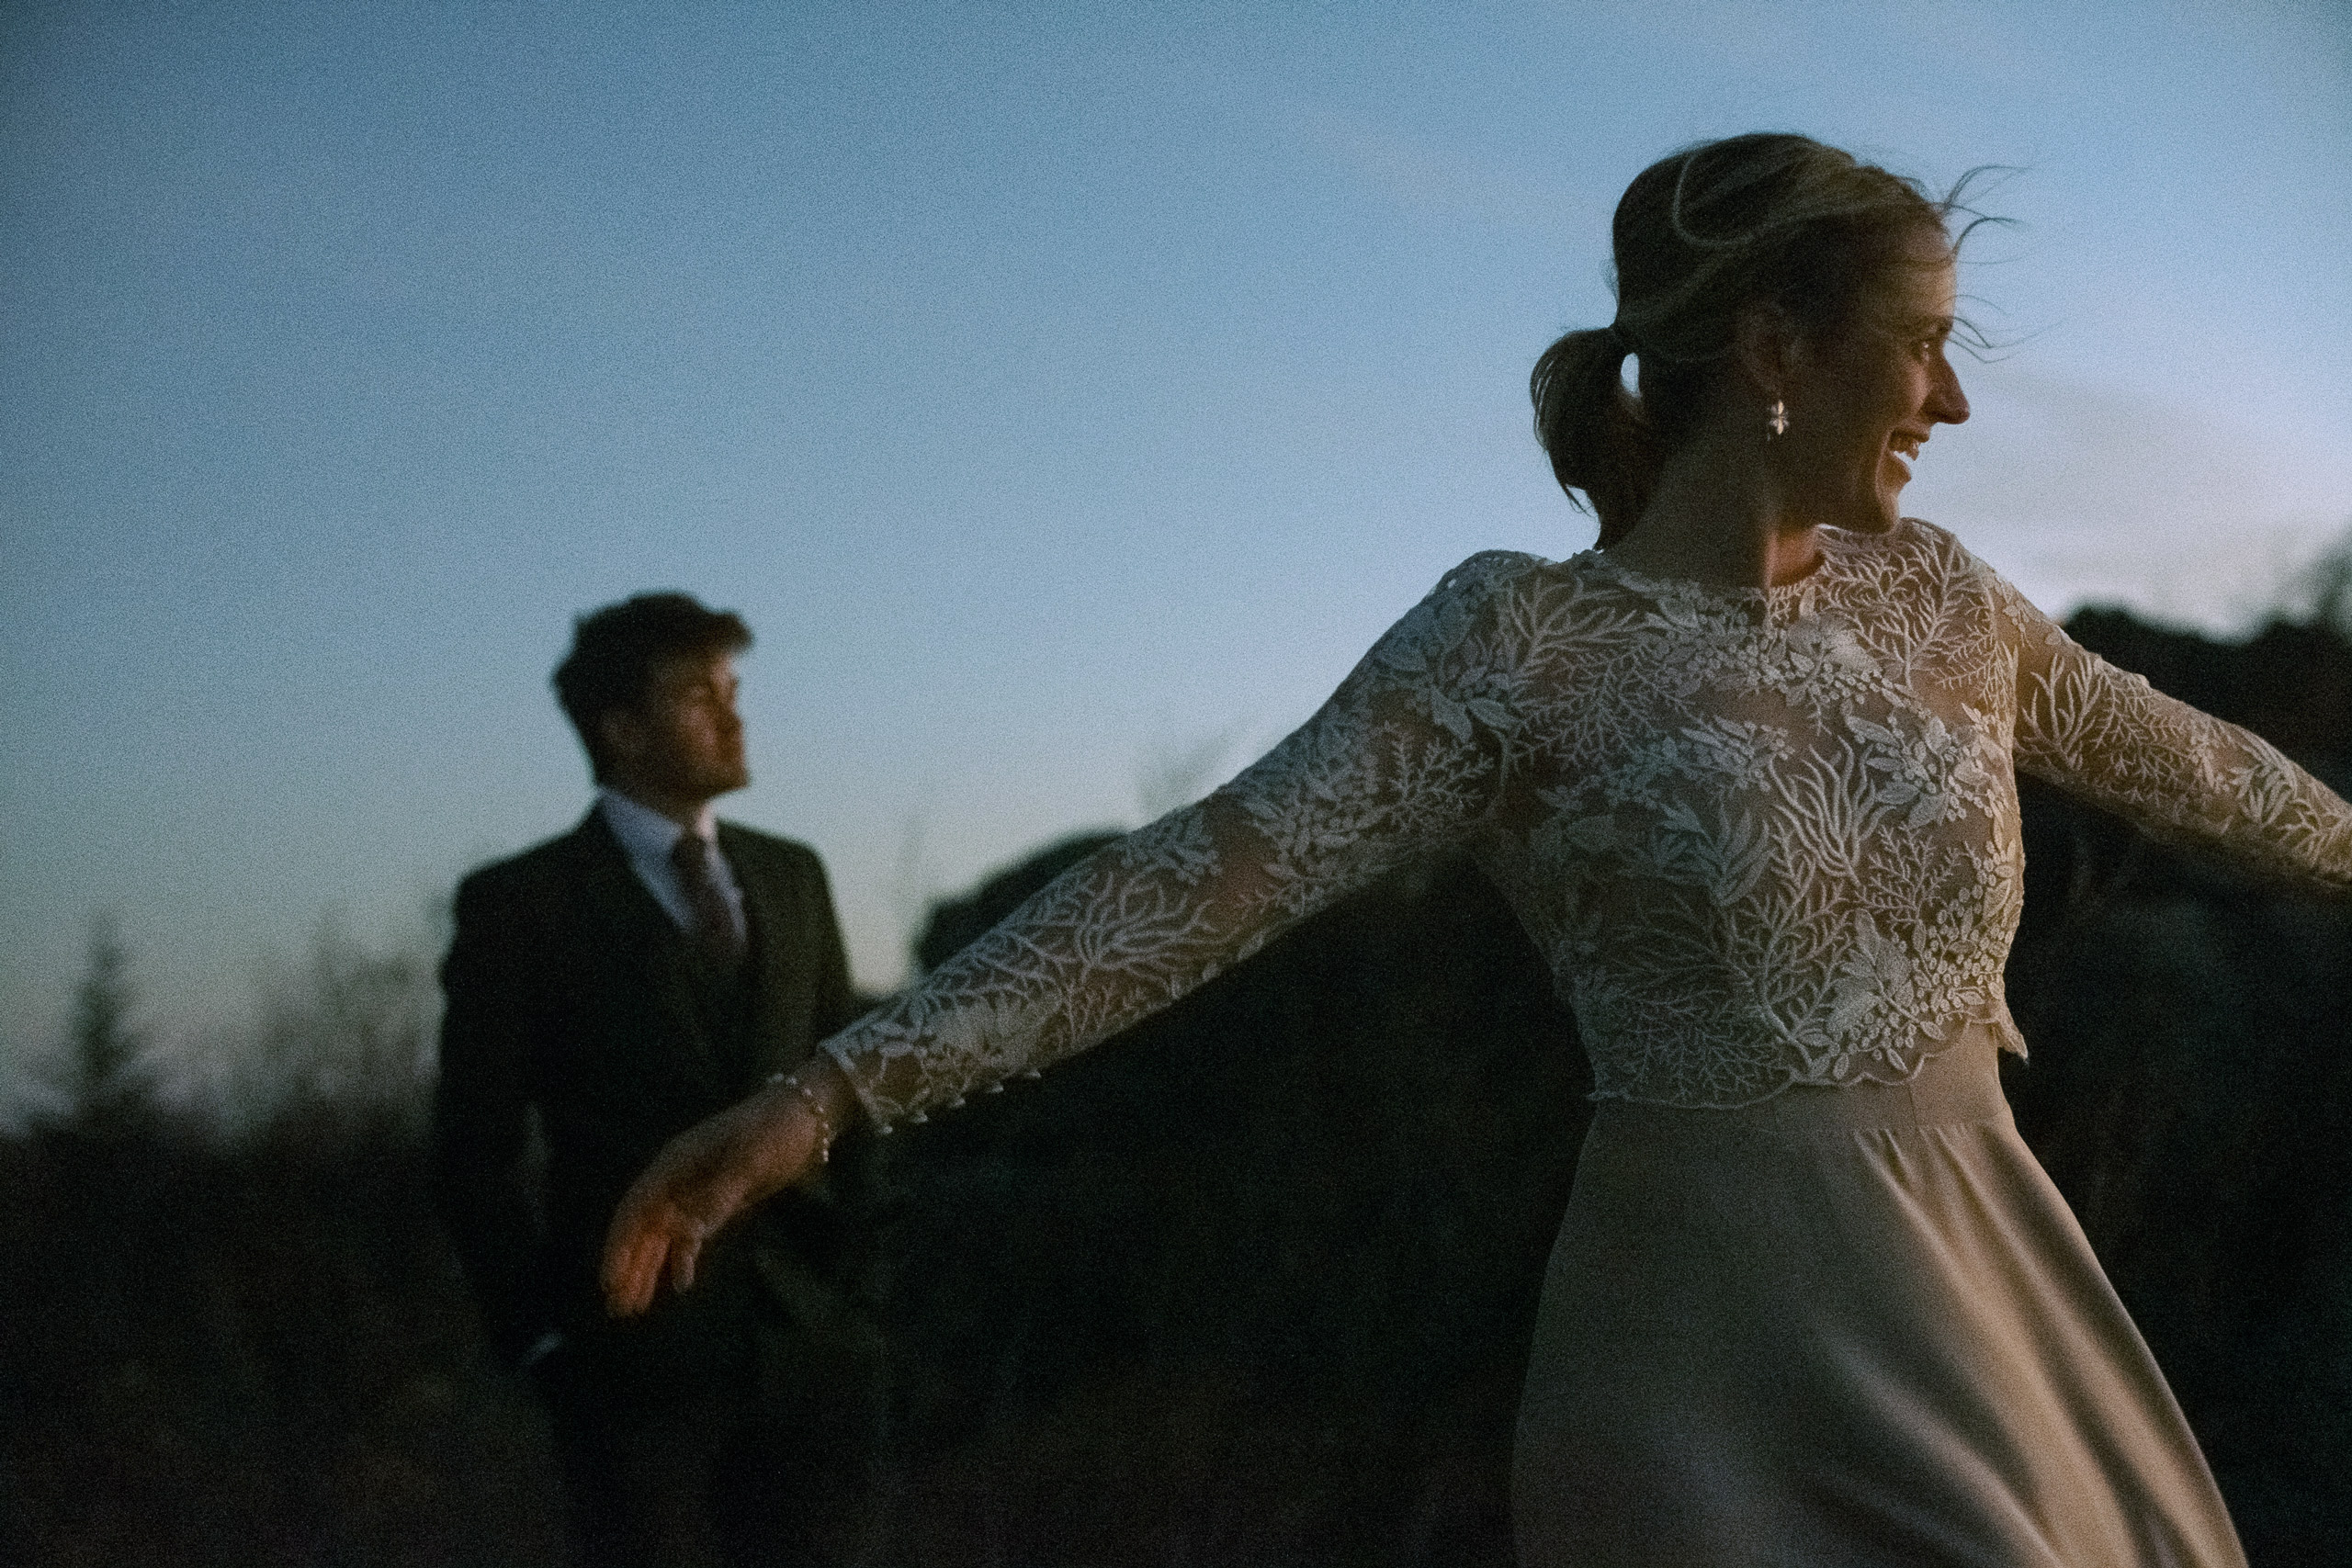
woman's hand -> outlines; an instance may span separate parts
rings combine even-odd
[[[616,1316],[635,1316],[650,1307],[665,1274],[679,1292],[690,1288],[702,1246],[738,1213],[785,1188],[807,1179],[821,1167],[832,1133],[842,1126],[855,1103],[839,1069],[822,1056],[797,1075],[807,1091],[782,1080],[681,1134],[660,1152],[621,1201],[608,1231],[601,1275],[609,1311]]]

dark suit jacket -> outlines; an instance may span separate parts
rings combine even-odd
[[[457,892],[455,936],[441,972],[447,999],[435,1111],[435,1190],[438,1207],[472,1283],[494,1345],[511,1361],[549,1329],[596,1334],[605,1325],[596,1272],[605,1234],[619,1197],[667,1140],[809,1057],[819,1041],[848,1023],[857,1010],[824,873],[814,852],[798,843],[721,822],[718,841],[742,891],[749,934],[749,1048],[730,1056],[698,1014],[687,941],[637,877],[598,809],[571,832],[469,875]],[[821,1190],[783,1194],[723,1236],[736,1252],[775,1247],[821,1254],[841,1230],[837,1197]],[[725,1281],[757,1278],[715,1248],[707,1289],[664,1297],[650,1328],[691,1340],[697,1314],[714,1325],[742,1307]],[[531,1179],[529,1115],[537,1108],[548,1157],[543,1183]]]

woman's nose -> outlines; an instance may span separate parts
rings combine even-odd
[[[1938,422],[1954,424],[1964,423],[1970,417],[1971,408],[1956,373],[1948,362],[1939,357],[1939,373],[1928,413]]]

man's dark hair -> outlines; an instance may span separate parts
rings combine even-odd
[[[748,625],[733,611],[711,610],[683,592],[641,593],[582,615],[575,620],[572,646],[551,677],[560,703],[582,739],[599,780],[605,774],[598,724],[606,712],[636,706],[647,694],[657,663],[675,658],[704,658],[743,651],[754,641]]]

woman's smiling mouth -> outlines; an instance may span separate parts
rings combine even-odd
[[[1928,436],[1899,431],[1889,439],[1889,454],[1907,481],[1911,473],[1911,465],[1916,459]]]

